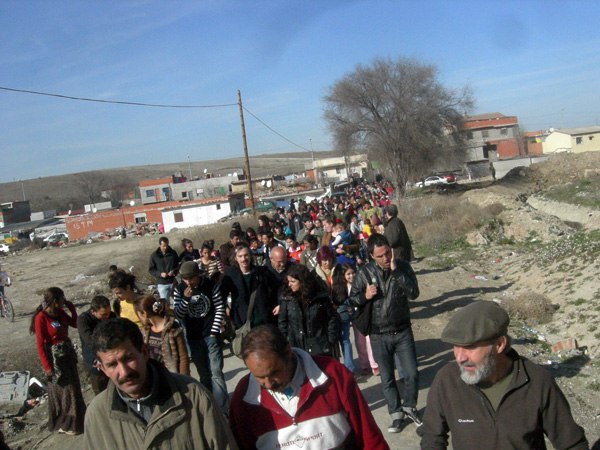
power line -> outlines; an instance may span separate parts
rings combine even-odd
[[[112,100],[108,100],[71,96],[67,95],[36,91],[12,88],[4,87],[0,86],[0,90],[53,97],[72,100],[92,102],[112,104],[152,107],[169,108],[211,108],[237,106],[237,103],[209,105],[181,105],[157,104]],[[242,108],[260,123],[272,132],[289,143],[305,151],[312,151],[305,147],[294,142],[283,135],[274,129],[245,107]]]
[[[238,103],[209,105],[181,105],[159,104],[136,102],[108,100],[80,97],[70,96],[66,95],[43,92],[19,89],[4,87],[0,86],[0,90],[23,93],[47,96],[73,100],[93,102],[115,104],[152,107],[169,108],[213,108],[222,107],[237,106]]]
[[[275,130],[259,118],[249,110],[245,107],[243,107],[244,110],[253,117],[264,126],[271,131],[286,141],[293,145],[306,151],[310,151],[310,150],[292,141]]]

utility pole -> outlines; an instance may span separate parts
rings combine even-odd
[[[250,165],[248,155],[247,143],[246,136],[244,120],[242,103],[240,90],[237,91],[240,120],[244,154],[245,168],[247,176],[247,184],[251,205],[253,215],[256,215],[254,200],[251,175],[250,170]]]
[[[187,155],[188,160],[189,172],[189,181],[192,181],[192,172],[190,156],[191,155]]]

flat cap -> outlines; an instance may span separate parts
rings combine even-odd
[[[493,339],[507,334],[508,325],[510,320],[506,311],[500,306],[492,301],[476,301],[460,309],[450,320],[444,329],[441,337],[442,341],[455,345],[465,346]]]
[[[180,276],[183,278],[194,277],[192,276],[200,275],[201,271],[197,263],[193,261],[185,261],[181,266],[179,272]]]

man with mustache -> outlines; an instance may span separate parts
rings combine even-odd
[[[437,373],[429,392],[426,410],[421,431],[421,449],[447,449],[449,431],[454,449],[546,449],[544,434],[556,449],[589,449],[582,427],[575,424],[568,402],[549,372],[519,355],[511,346],[511,341],[508,335],[509,316],[505,310],[494,302],[486,301],[477,301],[459,310],[451,319],[442,333],[442,340],[453,345],[455,362],[450,362]]]
[[[381,450],[389,449],[352,374],[339,362],[329,357],[313,356],[298,348],[292,348],[281,331],[273,325],[262,325],[251,330],[243,339],[241,357],[251,373],[239,381],[232,399],[229,418],[232,429],[240,449],[272,449],[301,448],[305,450],[338,449],[358,449]]]
[[[160,364],[149,358],[139,327],[127,319],[116,318],[104,321],[97,326],[93,334],[93,349],[98,360],[98,367],[112,381],[106,389],[94,398],[87,411],[85,418],[85,438],[86,448],[93,449],[203,449],[238,449],[224,416],[220,411],[209,392],[196,380],[187,376],[169,372]]]

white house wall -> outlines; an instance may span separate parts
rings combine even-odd
[[[220,203],[220,209],[217,209],[217,205],[203,205],[196,207],[191,207],[179,209],[171,209],[167,211],[162,211],[162,219],[166,233],[176,228],[180,229],[203,225],[218,223],[218,220],[228,215],[231,211],[229,203]],[[175,214],[180,213],[183,215],[183,221],[179,222],[175,222]]]

